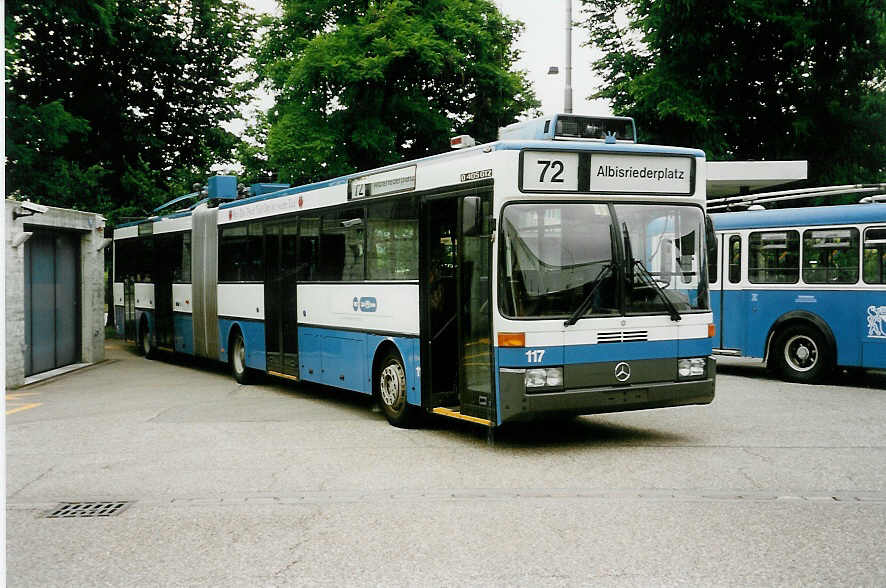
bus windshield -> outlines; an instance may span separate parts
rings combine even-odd
[[[502,217],[503,238],[500,245],[499,305],[504,315],[517,318],[551,318],[568,317],[584,306],[581,316],[599,316],[631,314],[654,314],[706,310],[708,306],[703,245],[704,224],[702,211],[698,207],[651,204],[583,203],[512,204],[505,208]]]

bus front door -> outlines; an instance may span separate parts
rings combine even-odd
[[[491,264],[492,242],[490,238],[491,192],[482,192],[475,195],[461,198],[459,205],[458,243],[457,256],[458,260],[459,362],[459,394],[461,414],[488,420],[494,423],[496,419],[493,380],[493,348],[491,338]]]
[[[297,220],[268,226],[265,229],[265,324],[265,335],[267,370],[274,375],[286,377],[292,379],[298,379],[298,347],[296,289],[296,251],[298,239],[298,229]]]

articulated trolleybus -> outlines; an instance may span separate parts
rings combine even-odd
[[[556,115],[503,128],[498,142],[475,146],[467,135],[453,139],[456,151],[300,187],[253,186],[251,197],[236,199],[236,177],[218,176],[209,179],[209,198],[185,210],[123,226],[115,232],[115,301],[118,327],[149,356],[158,348],[229,362],[237,380],[244,382],[253,371],[375,395],[390,423],[407,427],[428,411],[492,426],[542,415],[599,413],[710,403],[714,397],[713,326],[707,287],[704,154],[698,150],[636,144],[632,119]]]

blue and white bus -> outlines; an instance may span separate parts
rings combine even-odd
[[[635,144],[633,120],[556,115],[502,129],[506,139],[474,147],[466,135],[452,140],[463,148],[443,154],[303,186],[280,189],[257,185],[252,196],[236,200],[236,177],[211,177],[208,200],[176,213],[149,218],[115,230],[115,308],[120,334],[129,334],[148,357],[158,348],[228,362],[237,381],[245,382],[253,371],[375,395],[390,423],[407,427],[429,412],[492,426],[542,415],[599,413],[709,403],[714,398],[713,328],[706,273],[705,170],[702,150]]]
[[[799,382],[820,382],[837,366],[864,368],[886,368],[886,203],[847,205],[718,213],[711,215],[716,231],[719,254],[711,258],[711,297],[718,334],[715,353],[762,358],[787,380]]]

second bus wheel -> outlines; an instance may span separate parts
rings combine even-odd
[[[822,333],[814,327],[800,324],[787,327],[776,338],[773,352],[779,371],[784,379],[795,382],[804,383],[814,383],[822,380],[830,373],[834,366],[834,352]]]
[[[391,352],[379,363],[375,377],[375,389],[378,400],[386,417],[390,424],[403,428],[409,428],[418,424],[419,418],[418,408],[407,404],[407,390],[406,373],[401,359],[398,354]]]
[[[250,384],[251,380],[251,373],[246,364],[246,346],[242,334],[237,330],[231,338],[231,342],[229,347],[230,361],[232,372],[237,382],[242,385]]]
[[[153,358],[155,352],[155,348],[151,341],[151,337],[147,322],[144,318],[141,323],[140,331],[141,337],[139,348],[139,350],[146,358],[151,359]]]

